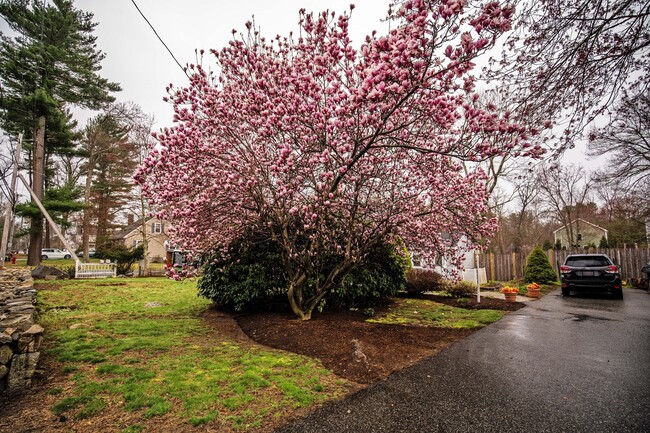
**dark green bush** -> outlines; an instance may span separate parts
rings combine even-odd
[[[373,305],[384,297],[393,296],[398,292],[405,289],[407,284],[406,275],[410,267],[410,261],[403,246],[382,242],[373,246],[363,263],[353,269],[344,279],[339,287],[327,298],[327,302],[337,308],[361,305]]]
[[[454,298],[464,298],[472,295],[476,293],[477,291],[476,285],[466,281],[461,281],[449,284],[448,284],[445,291]]]
[[[534,282],[542,284],[556,281],[557,279],[555,272],[545,252],[538,246],[531,252],[527,258],[524,274],[524,283],[530,283]]]
[[[97,256],[104,259],[108,259],[117,264],[116,271],[117,275],[126,275],[130,272],[133,265],[144,258],[144,248],[142,245],[131,248],[126,247],[123,243],[117,243],[106,244],[100,249],[97,250]]]
[[[287,285],[287,280],[281,260],[280,251],[277,244],[267,239],[261,234],[248,234],[248,236],[235,242],[230,249],[228,258],[209,257],[204,264],[202,275],[198,282],[198,294],[212,301],[223,308],[241,312],[247,307],[254,307],[268,304],[273,298],[286,293]]]
[[[252,307],[269,306],[272,301],[287,304],[286,293],[288,282],[281,259],[279,246],[263,233],[250,233],[232,245],[227,259],[212,258],[207,260],[198,283],[199,295],[207,298],[224,308],[240,311]],[[405,287],[406,282],[405,273],[409,265],[408,257],[401,251],[403,247],[385,243],[379,243],[371,248],[364,261],[350,271],[338,287],[328,294],[319,308],[339,308],[362,305],[372,305],[382,298],[394,294]],[[324,260],[325,264],[320,278],[324,278],[332,267],[341,258],[333,256]],[[304,290],[309,296],[309,288]]]

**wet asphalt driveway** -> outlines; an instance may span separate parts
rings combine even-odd
[[[461,341],[442,352],[369,387],[342,401],[329,405],[278,431],[283,433],[296,432],[366,432],[370,433],[425,432],[650,432],[650,294],[637,290],[625,290],[625,299],[621,301],[607,298],[581,297],[563,298],[558,290]]]

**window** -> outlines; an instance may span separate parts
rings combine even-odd
[[[140,243],[140,241],[138,240],[133,240],[132,243],[132,247],[135,247],[133,248],[137,247]]]
[[[568,257],[565,264],[566,266],[577,267],[602,267],[612,265],[611,261],[604,256],[574,256],[572,257]]]
[[[582,235],[583,234],[579,233],[577,235],[577,241],[582,241]]]
[[[151,226],[151,231],[153,234],[162,233],[163,233],[164,228],[164,224],[162,223],[152,223]]]

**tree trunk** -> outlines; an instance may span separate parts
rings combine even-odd
[[[140,195],[140,209],[141,227],[142,233],[143,255],[143,267],[142,271],[144,277],[148,268],[148,248],[147,225],[146,211],[145,202],[141,192]]]
[[[45,145],[44,141],[45,137],[45,128],[46,120],[45,116],[39,116],[38,120],[37,129],[34,139],[33,154],[33,163],[32,188],[38,200],[42,200],[43,194]],[[41,260],[41,254],[43,235],[43,217],[39,215],[31,218],[30,231],[30,245],[29,243],[27,266],[37,266]],[[32,198],[32,203],[36,206],[35,202]]]
[[[110,201],[109,192],[104,188],[99,187],[95,189],[95,194],[93,199],[96,219],[96,248],[102,248],[109,243],[110,232],[109,232],[111,220],[109,213],[110,211],[108,202]],[[98,169],[96,181],[97,181],[99,185],[106,185],[108,173],[100,168]]]
[[[330,273],[322,286],[318,287],[317,293],[309,299],[305,300],[302,291],[302,287],[308,279],[307,275],[303,273],[297,278],[292,281],[287,292],[289,302],[293,312],[303,321],[310,320],[313,310],[337,282],[340,275],[345,274],[350,270],[350,263],[346,261],[336,266]]]
[[[91,151],[88,160],[88,167],[86,177],[84,196],[84,208],[82,228],[82,238],[83,260],[84,264],[89,262],[89,246],[90,216],[91,212],[90,205],[90,198],[93,172],[94,158]]]
[[[299,277],[294,279],[290,284],[287,293],[288,299],[292,310],[301,320],[306,321],[311,319],[311,313],[313,309],[306,312],[302,301],[302,286],[305,282],[307,280],[307,276],[305,274],[301,274]]]
[[[51,242],[51,236],[49,224],[45,224],[44,230],[43,247],[46,248],[50,248],[52,247]]]

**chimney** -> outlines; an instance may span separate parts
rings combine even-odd
[[[128,214],[127,217],[127,225],[129,226],[133,224],[134,222],[134,215],[132,214]]]

